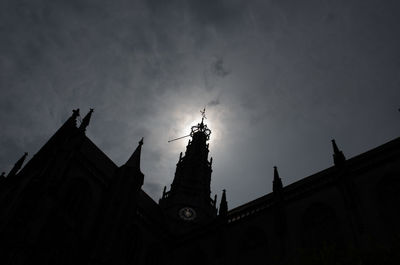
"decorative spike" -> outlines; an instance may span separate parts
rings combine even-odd
[[[217,194],[215,194],[214,199],[214,206],[216,209],[217,198]]]
[[[21,168],[28,154],[26,151],[23,156],[16,162],[14,166],[10,171],[7,177],[11,177],[16,175],[17,173]]]
[[[71,122],[74,126],[75,127],[76,127],[77,117],[80,116],[79,110],[80,112],[79,107],[78,109],[72,110],[72,114],[70,118],[69,117],[70,124]]]
[[[227,215],[228,210],[228,206],[226,198],[226,191],[224,188],[220,204],[219,211],[219,216],[224,217],[228,216]]]
[[[90,111],[88,113],[83,119],[80,125],[79,129],[82,129],[80,130],[85,131],[90,122],[91,117],[94,110],[95,109],[90,108]]]
[[[71,118],[76,119],[79,115],[80,117],[80,112],[79,114],[80,110],[79,108],[71,111],[74,113],[72,114]]]
[[[334,152],[333,157],[335,166],[339,166],[343,165],[346,159],[342,151],[340,151],[336,144],[335,140],[333,139],[331,139]]]
[[[71,127],[69,126],[76,127],[77,125],[77,117],[80,116],[79,110],[80,111],[78,107],[78,109],[74,109],[72,110],[72,114],[67,120],[64,124],[63,127]]]
[[[140,162],[141,152],[141,148],[143,144],[143,136],[142,139],[138,142],[138,146],[134,152],[125,164],[126,166],[130,167],[134,167],[139,169],[140,171]]]
[[[166,190],[166,186],[164,186],[162,198],[165,198]]]
[[[283,189],[283,185],[276,166],[274,166],[274,171],[273,188],[273,192],[277,192]]]

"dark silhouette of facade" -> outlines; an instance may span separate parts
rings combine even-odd
[[[212,158],[208,159],[210,130],[203,121],[192,128],[185,154],[181,153],[177,164],[175,176],[169,191],[165,188],[158,204],[141,189],[146,178],[140,169],[140,158],[143,139],[139,143],[136,149],[124,165],[117,167],[85,134],[93,112],[92,108],[77,127],[76,121],[80,110],[74,110],[72,115],[38,152],[22,167],[27,154],[23,155],[8,174],[3,173],[0,178],[0,264],[142,264],[146,265],[171,264],[383,264],[400,264],[399,252],[400,248],[400,137],[348,160],[332,140],[334,166],[284,187],[276,167],[272,170],[273,192],[228,211],[227,195],[224,189],[219,205],[216,198],[210,198],[210,185],[212,169]]]

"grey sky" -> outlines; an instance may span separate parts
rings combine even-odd
[[[179,152],[184,151],[187,139],[168,144],[169,139],[187,134],[193,121],[201,120],[199,110],[208,105],[207,121],[212,130],[210,147],[213,164],[212,190],[220,197],[222,188],[226,188],[230,208],[271,192],[273,165],[277,166],[286,185],[332,165],[330,139],[335,138],[347,157],[351,157],[399,136],[400,132],[400,44],[400,5],[396,1],[348,0],[338,1],[243,1],[235,0],[157,1],[99,0],[93,1],[51,0],[2,0],[0,4],[0,150],[0,168],[6,172],[26,150],[32,157],[71,113],[72,108],[80,108],[83,115],[93,106],[95,110],[87,135],[119,166],[126,161],[136,146],[139,139],[144,136],[142,172],[146,175],[144,188],[154,199],[158,200],[163,186],[171,184]]]

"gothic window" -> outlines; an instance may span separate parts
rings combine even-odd
[[[302,229],[303,235],[303,239],[306,247],[321,247],[325,245],[336,245],[339,236],[338,233],[338,224],[335,212],[333,208],[325,204],[321,203],[314,203],[308,207],[305,212],[302,219],[303,225]]]

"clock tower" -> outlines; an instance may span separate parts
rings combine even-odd
[[[184,233],[208,223],[215,219],[217,213],[216,204],[216,196],[213,201],[210,197],[211,192],[210,187],[212,168],[212,158],[208,160],[209,147],[208,141],[210,137],[211,131],[204,122],[204,111],[202,111],[203,117],[201,123],[191,127],[190,139],[184,155],[180,154],[173,182],[169,191],[165,188],[159,203],[169,221],[171,230],[176,233]]]

